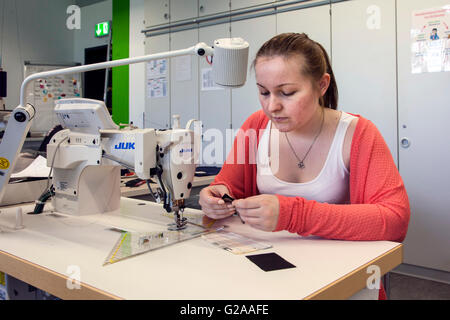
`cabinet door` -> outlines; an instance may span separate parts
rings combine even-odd
[[[219,0],[221,1],[213,0],[200,0],[198,1],[199,9],[199,16],[211,15],[225,12],[230,10],[230,0]]]
[[[145,0],[145,18],[146,26],[148,27],[163,24],[169,23],[170,13],[170,8],[169,4],[170,4],[169,0]]]
[[[171,73],[170,81],[171,85],[171,115],[178,114],[180,115],[181,126],[185,127],[186,123],[191,119],[198,119],[198,69],[199,59],[197,56],[187,55],[185,56],[175,57],[170,59]],[[188,48],[198,43],[198,29],[179,32],[171,33],[171,50],[176,50]]]
[[[397,136],[396,47],[395,2],[391,0],[360,0],[343,2],[332,5],[332,63],[339,91],[339,109],[347,112],[359,114],[372,121],[381,132],[390,150],[395,161],[397,161]]]
[[[261,5],[275,2],[276,1],[264,0],[231,0],[231,10],[235,10],[249,7]]]
[[[170,83],[169,79],[170,71],[170,59],[166,59],[166,70],[155,70],[150,72],[148,62],[146,65],[146,96],[145,117],[144,122],[146,128],[166,129],[170,127]],[[152,54],[164,52],[170,50],[169,39],[169,34],[146,38],[146,54]]]
[[[198,11],[197,6],[198,0],[170,0],[170,20],[171,22],[175,22],[181,20],[192,18],[194,18],[198,16]]]
[[[330,41],[331,37],[330,32],[330,9],[329,5],[321,5],[323,6],[302,9],[278,14],[277,17],[277,34],[289,32],[306,33],[308,37],[322,45],[330,56]]]
[[[231,119],[231,89],[215,89],[210,87],[206,87],[200,84],[200,91],[199,95],[200,105],[200,119],[203,123],[203,138],[202,165],[222,165],[231,146],[227,150],[226,135],[227,129],[230,129]],[[212,47],[214,40],[221,38],[230,38],[229,28],[229,24],[221,24],[213,26],[201,28],[199,30],[199,41],[204,42]],[[206,59],[200,59],[199,64],[199,77],[200,83],[204,80],[202,75],[212,67],[206,61]]]
[[[232,37],[241,37],[249,43],[248,71],[246,84],[243,87],[232,90],[232,126],[234,130],[239,129],[246,119],[253,113],[261,108],[258,97],[258,91],[256,85],[255,74],[254,70],[250,68],[257,52],[264,42],[265,42],[275,35],[276,29],[276,18],[275,15],[263,17],[253,19],[234,22],[232,24]],[[258,29],[258,33],[254,31]]]
[[[432,8],[442,7],[449,4],[448,0],[431,0],[427,1],[411,0],[398,0],[397,5],[398,47],[399,136],[400,140],[399,157],[400,172],[405,183],[411,205],[411,218],[407,235],[404,245],[404,262],[410,264],[446,271],[450,271],[450,253],[449,249],[450,239],[450,145],[448,135],[450,112],[449,102],[450,98],[450,72],[412,73],[412,48],[411,31],[413,23],[412,16],[415,11],[430,12]],[[441,38],[445,31],[445,25],[441,34]],[[430,30],[428,23],[426,27]]]

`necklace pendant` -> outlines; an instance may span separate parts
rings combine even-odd
[[[298,167],[301,169],[304,169],[305,167],[304,163],[305,162],[301,161],[298,163]]]

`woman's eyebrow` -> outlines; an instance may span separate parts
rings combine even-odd
[[[288,85],[296,85],[296,83],[283,83],[276,86],[276,88],[277,88]],[[262,85],[258,83],[257,84],[256,82],[257,86],[259,86],[265,89],[266,88]]]

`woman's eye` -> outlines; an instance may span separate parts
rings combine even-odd
[[[260,92],[260,95],[264,96],[268,96],[269,94],[269,92]]]
[[[287,96],[291,96],[296,92],[294,91],[290,92],[282,92],[282,95]]]

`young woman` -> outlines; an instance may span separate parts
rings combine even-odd
[[[201,191],[199,203],[207,216],[216,219],[228,217],[237,211],[245,222],[255,228],[267,231],[279,231],[284,230],[304,236],[315,235],[330,239],[357,240],[382,240],[403,241],[407,231],[410,213],[409,201],[401,178],[386,143],[373,123],[359,115],[353,115],[337,110],[337,88],[327,53],[322,46],[304,34],[287,33],[278,35],[266,42],[259,50],[253,63],[262,110],[256,112],[247,119],[236,137],[233,148],[220,172],[213,183]],[[224,193],[236,199],[230,205],[222,200]]]

